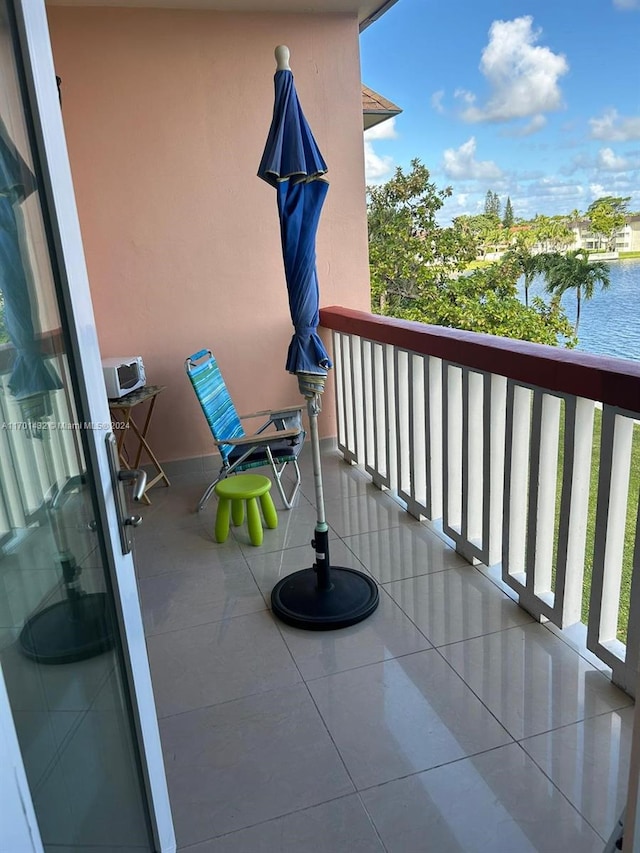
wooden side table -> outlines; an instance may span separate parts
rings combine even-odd
[[[121,466],[127,470],[139,468],[143,453],[146,453],[153,467],[157,473],[154,477],[148,479],[143,499],[148,504],[152,503],[146,492],[157,483],[163,480],[168,487],[170,482],[157,458],[148,444],[147,435],[156,401],[158,395],[165,390],[166,386],[149,385],[132,392],[119,399],[109,399],[109,406],[111,413],[117,413],[121,421],[121,428],[115,430],[117,441],[117,445]],[[138,440],[138,444],[133,463],[131,465],[124,452],[124,445],[129,426]],[[138,426],[132,416],[132,412],[135,407],[148,402],[149,406],[142,427]]]

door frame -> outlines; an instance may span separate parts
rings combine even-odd
[[[155,849],[159,853],[175,853],[176,846],[140,605],[132,555],[122,555],[117,515],[105,441],[111,430],[111,420],[101,366],[100,354],[69,161],[57,90],[55,72],[44,0],[8,0],[14,8],[27,89],[27,103],[42,171],[43,199],[50,226],[55,266],[59,276],[59,298],[76,392],[84,420],[91,421],[95,428],[83,431],[86,464],[95,482],[94,501],[104,542],[105,569],[114,597],[133,721]],[[29,792],[19,782],[27,779],[20,759],[11,796],[14,802],[23,802],[27,828],[35,851],[43,850]],[[1,701],[6,691],[0,668],[0,737],[7,732],[6,742],[10,750],[15,729],[8,704]]]
[[[43,853],[43,848],[24,766],[14,724],[1,666],[0,667],[0,811],[2,834],[0,841],[3,845],[2,849],[20,851],[27,853]]]

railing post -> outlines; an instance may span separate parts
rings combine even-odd
[[[485,422],[490,423],[490,428],[484,431],[485,443],[485,453],[489,461],[489,473],[484,479],[485,487],[483,502],[485,516],[484,525],[488,532],[488,565],[494,565],[500,562],[502,554],[502,543],[504,488],[504,477],[506,410],[506,392],[507,382],[504,377],[494,375],[490,376],[490,391],[485,400]]]
[[[443,423],[443,528],[445,533],[456,541],[456,547],[462,538],[462,498],[463,438],[462,369],[456,365],[444,362],[443,366],[442,399]]]
[[[527,598],[531,600],[540,599],[553,606],[552,571],[558,473],[558,438],[561,400],[536,389],[533,396],[532,421],[530,444],[530,462],[526,565]]]
[[[561,602],[560,626],[572,625],[581,620],[584,572],[593,446],[594,406],[593,401],[570,396],[565,401],[564,459],[558,537],[555,593]]]
[[[587,637],[587,647],[612,668],[612,681],[630,692],[635,688],[635,673],[628,672],[624,660],[624,647],[617,639],[621,576],[625,534],[633,428],[633,421],[612,407],[604,406],[602,417],[600,464],[593,565]]]
[[[526,580],[527,504],[529,481],[529,447],[531,423],[530,408],[530,391],[509,380],[507,387],[506,444],[504,484],[504,520],[502,566],[502,579],[519,592],[525,588]]]
[[[394,371],[396,395],[395,406],[395,418],[396,436],[395,451],[397,471],[397,491],[404,500],[411,497],[411,474],[410,447],[412,439],[412,423],[410,414],[410,356],[406,351],[396,348],[394,355]]]
[[[431,520],[440,519],[443,513],[443,363],[441,359],[429,357],[428,372],[428,447],[427,455],[428,459],[428,477],[427,481],[426,516]]]

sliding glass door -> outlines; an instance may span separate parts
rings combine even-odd
[[[121,486],[110,472],[108,459],[111,429],[61,122],[44,6],[41,0],[0,0],[0,357],[0,701],[0,745],[5,744],[0,848],[24,830],[26,850],[174,851],[175,847],[131,556],[123,554],[121,522],[113,498]],[[16,802],[28,803],[20,814]],[[8,765],[15,763],[14,783]]]

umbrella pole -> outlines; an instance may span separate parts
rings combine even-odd
[[[80,577],[82,571],[69,547],[68,538],[64,523],[61,519],[62,505],[67,494],[85,483],[85,475],[78,475],[70,478],[61,488],[57,488],[48,503],[47,512],[57,550],[57,561],[61,569],[65,598],[39,610],[27,620],[19,635],[19,644],[24,655],[38,663],[55,665],[75,662],[93,657],[111,649],[114,644],[114,626],[110,617],[106,594],[102,592],[87,593],[82,589]]]
[[[310,428],[313,469],[317,514],[317,521],[315,529],[315,537],[312,544],[316,552],[317,590],[331,590],[330,567],[328,537],[328,526],[326,521],[322,477],[319,434],[317,421],[318,415],[321,410],[321,398],[319,394],[315,394],[307,399],[307,406]]]
[[[312,545],[315,550],[315,563],[311,568],[303,569],[281,579],[272,590],[271,599],[272,611],[281,621],[298,628],[317,631],[332,630],[349,626],[364,620],[374,612],[379,602],[379,590],[373,578],[355,569],[331,566],[329,557],[328,526],[325,516],[320,447],[317,418],[321,408],[321,394],[324,387],[325,376],[313,374],[298,374],[300,389],[307,400],[316,499],[317,519]]]

